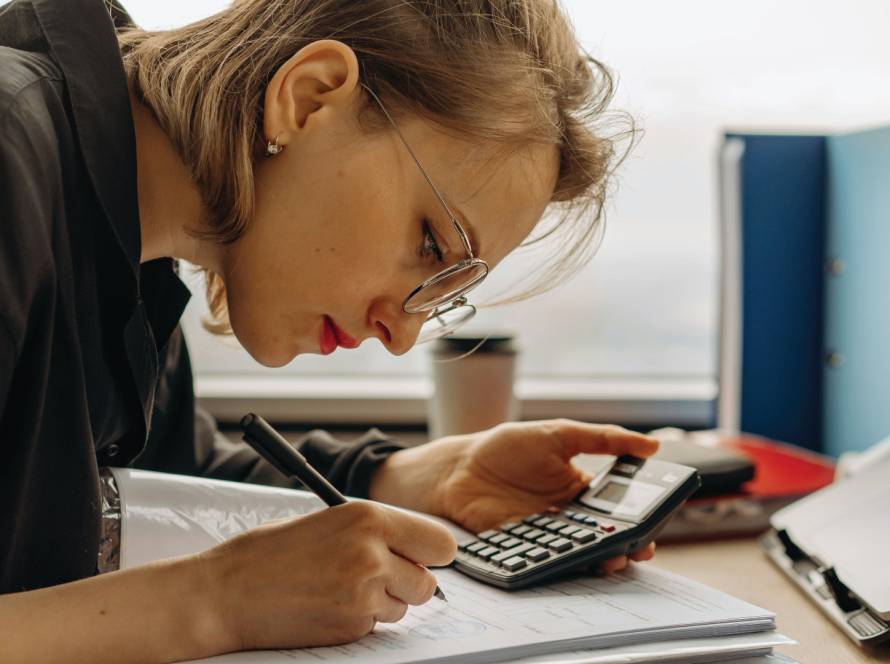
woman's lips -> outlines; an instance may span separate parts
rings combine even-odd
[[[323,318],[323,323],[320,334],[320,350],[323,355],[327,355],[333,352],[337,347],[352,348],[358,347],[359,342],[347,334],[337,326],[333,319],[326,315]]]

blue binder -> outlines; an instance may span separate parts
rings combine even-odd
[[[809,136],[726,134],[726,141],[741,145],[735,174],[738,190],[736,194],[738,243],[740,352],[737,425],[739,429],[836,455],[846,450],[861,450],[890,434],[890,184],[890,128],[837,136]],[[724,234],[731,232],[724,209]]]
[[[827,276],[825,342],[833,361],[826,364],[824,375],[823,439],[825,451],[833,455],[848,450],[862,450],[890,433],[890,128],[828,137],[828,256],[835,268]]]
[[[741,353],[739,429],[746,431],[817,450],[821,444],[823,281],[825,209],[826,142],[823,136],[730,135],[726,138],[740,140],[744,146],[740,164],[740,233]]]

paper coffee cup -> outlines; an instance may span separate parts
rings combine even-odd
[[[514,394],[514,383],[517,349],[513,337],[508,335],[487,336],[447,336],[436,341],[430,354],[434,392],[428,406],[428,421],[430,438],[434,439],[449,435],[480,431],[500,423],[519,419],[519,406]]]

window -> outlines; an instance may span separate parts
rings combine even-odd
[[[518,330],[521,349],[519,393],[526,403],[525,416],[564,415],[650,423],[669,421],[695,426],[708,424],[715,383],[718,264],[716,150],[723,128],[836,131],[890,120],[890,90],[886,73],[890,44],[884,37],[890,6],[882,0],[856,0],[842,5],[826,0],[804,0],[713,3],[691,0],[641,5],[570,0],[565,4],[586,47],[620,76],[616,107],[631,111],[646,129],[645,137],[621,171],[620,187],[610,203],[604,243],[593,263],[571,282],[533,301],[481,312],[474,327]],[[301,356],[287,368],[271,371],[258,366],[246,354],[205,334],[198,323],[204,307],[199,290],[187,313],[186,327],[202,395],[213,400],[224,415],[231,398],[246,392],[281,401],[280,414],[299,419],[303,410],[291,398],[303,394],[308,419],[337,419],[344,408],[324,405],[343,398],[370,405],[345,408],[358,419],[421,420],[428,358],[422,346],[399,358],[391,357],[377,344],[327,357]],[[163,28],[195,19],[225,7],[223,0],[131,0],[125,3],[140,25]],[[521,265],[508,259],[482,288],[478,301],[521,273]]]

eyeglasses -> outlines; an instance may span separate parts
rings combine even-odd
[[[422,343],[449,335],[470,320],[476,314],[476,308],[467,301],[466,295],[483,281],[489,272],[489,264],[474,255],[468,236],[449,208],[443,196],[430,178],[394,120],[376,93],[363,83],[362,86],[376,102],[429,185],[456,230],[467,256],[456,264],[442,270],[424,281],[407,296],[402,306],[404,312],[409,314],[428,313],[416,343]]]

